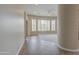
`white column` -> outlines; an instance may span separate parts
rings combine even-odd
[[[70,5],[66,4],[68,5],[59,5],[59,9],[58,13],[59,11],[58,16],[58,36],[59,42],[59,46],[66,50],[71,51],[79,51],[79,45],[78,32],[78,25],[79,15],[79,11],[78,13],[79,9],[78,11],[79,7],[78,8],[79,5],[76,5],[72,4],[74,5]]]

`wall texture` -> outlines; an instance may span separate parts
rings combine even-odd
[[[66,48],[72,50],[79,50],[79,46],[78,33],[78,24],[79,16],[78,11],[79,13],[78,8],[79,5],[59,5],[59,11],[58,20],[59,18],[58,23],[58,27],[59,25],[58,30],[59,44],[64,48]]]
[[[0,11],[0,54],[17,54],[18,51],[21,45],[24,40],[24,19],[23,15],[21,15],[14,10],[15,11]]]

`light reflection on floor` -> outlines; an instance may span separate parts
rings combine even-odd
[[[55,34],[51,35],[44,35],[34,36],[27,38],[27,42],[28,46],[29,54],[34,55],[48,55],[59,54],[58,49],[56,45],[57,41],[57,35]]]

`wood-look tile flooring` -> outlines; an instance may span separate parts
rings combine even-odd
[[[58,40],[57,39],[57,35],[55,34],[51,35],[42,35],[29,37],[26,38],[26,44],[25,42],[24,47],[27,47],[23,49],[21,53],[20,51],[20,55],[78,55],[79,53],[79,52],[71,52],[62,50],[57,47],[57,45],[56,45]]]

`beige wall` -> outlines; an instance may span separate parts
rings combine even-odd
[[[26,11],[24,11],[24,29],[25,33],[24,31],[25,35],[25,39],[28,34],[28,27],[27,29],[28,25],[28,19]]]
[[[24,21],[25,27],[24,25],[25,29],[25,37],[29,36],[30,35],[31,27],[30,28],[31,24],[30,26],[31,22],[30,24],[30,18],[28,18],[27,11],[24,11]]]
[[[79,10],[78,12],[79,8],[79,5],[59,5],[59,9],[58,22],[58,32],[59,44],[63,47],[68,49],[73,50],[79,49],[79,45],[78,34],[79,28],[78,30],[78,25],[79,21],[78,23],[79,19]]]

